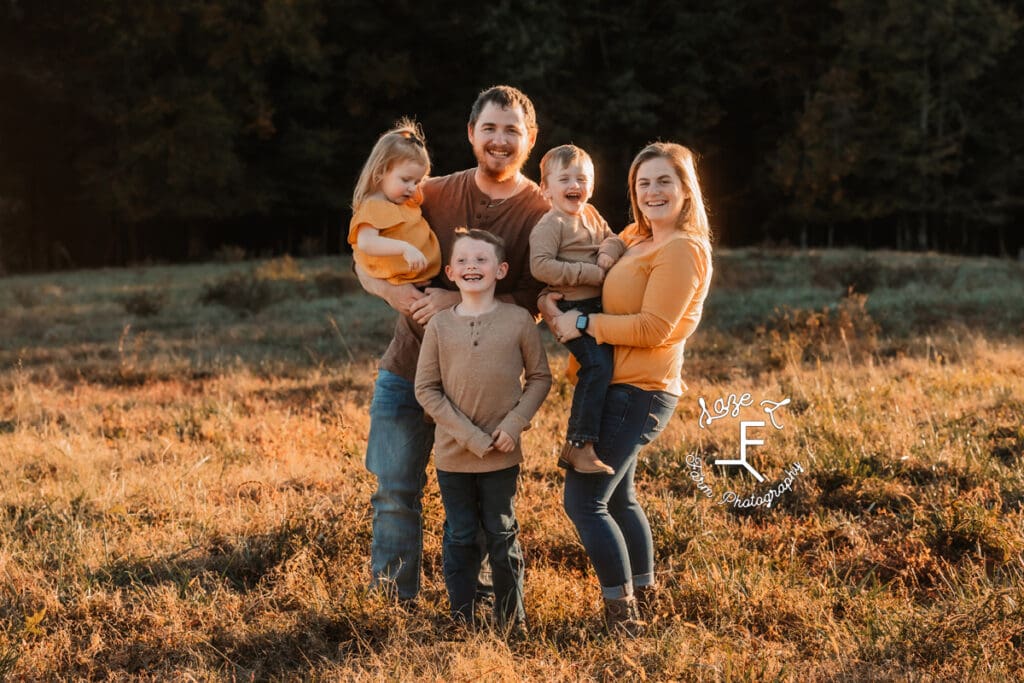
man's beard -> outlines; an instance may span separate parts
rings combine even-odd
[[[516,158],[511,162],[498,169],[491,168],[489,165],[490,158],[486,150],[476,155],[479,170],[491,180],[498,183],[506,182],[515,178],[524,165],[527,159],[527,155],[523,154]]]

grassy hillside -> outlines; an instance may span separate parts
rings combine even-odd
[[[525,441],[527,456],[518,508],[527,563],[526,599],[533,637],[511,646],[489,631],[466,635],[450,629],[440,565],[441,504],[432,475],[426,493],[426,576],[420,605],[408,611],[367,592],[371,480],[362,463],[376,359],[389,339],[394,313],[358,290],[344,258],[151,268],[0,278],[0,678],[150,680],[720,680],[1009,679],[1024,676],[1024,474],[1024,267],[1015,262],[930,255],[740,250],[720,252],[704,324],[689,345],[684,375],[690,388],[666,432],[642,456],[637,482],[654,527],[662,601],[649,634],[624,644],[602,633],[597,582],[560,504],[561,472],[553,466],[572,390],[560,376]],[[769,420],[757,403],[785,399],[750,456],[765,483],[734,467],[715,467],[714,459],[738,457],[741,420]],[[702,428],[700,404],[747,393],[754,404]],[[795,462],[803,467],[771,506],[720,504],[725,496],[750,501],[784,480]],[[564,368],[567,354],[544,333],[554,368]]]

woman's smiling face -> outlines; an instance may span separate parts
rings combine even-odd
[[[673,165],[665,157],[657,157],[646,160],[638,167],[634,187],[639,209],[653,226],[674,227],[683,209],[687,193]]]

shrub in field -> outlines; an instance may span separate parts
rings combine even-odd
[[[255,272],[256,277],[264,280],[275,281],[288,281],[303,282],[305,278],[298,263],[290,255],[285,255],[279,258],[272,259],[256,267]]]
[[[716,258],[712,285],[713,289],[738,290],[751,290],[773,286],[776,280],[774,272],[763,257],[729,255]]]
[[[1014,534],[1000,519],[997,511],[988,509],[979,503],[957,500],[949,507],[935,511],[932,517],[932,526],[927,536],[927,542],[938,555],[955,562],[972,553],[987,563],[1004,563],[1017,551]]]
[[[355,276],[347,273],[330,270],[324,270],[316,273],[313,277],[313,281],[317,294],[322,297],[330,297],[341,296],[347,293],[358,290],[358,281]]]
[[[249,271],[237,271],[205,285],[199,301],[204,304],[219,304],[243,314],[255,314],[271,305],[292,298],[306,296],[306,280],[297,263],[288,256],[279,259],[271,260]]]
[[[260,279],[251,272],[235,272],[213,282],[206,284],[199,300],[202,304],[219,304],[238,312],[252,314],[261,310],[280,299],[271,288],[270,283]]]
[[[952,265],[930,261],[924,261],[911,265],[896,265],[886,268],[884,272],[885,285],[891,289],[898,289],[915,282],[947,290],[952,287],[958,277],[958,268]]]
[[[40,303],[42,298],[39,290],[33,287],[25,286],[17,286],[12,288],[12,294],[16,302],[22,307],[27,309],[35,307]]]
[[[768,353],[770,362],[778,368],[789,362],[845,358],[851,362],[859,360],[874,353],[877,349],[878,327],[866,309],[867,295],[851,293],[835,307],[826,306],[820,311],[787,308],[778,308],[767,324],[758,329],[758,336],[769,344]]]
[[[852,260],[837,263],[818,260],[813,261],[812,281],[815,285],[826,288],[837,288],[864,293],[870,292],[878,286],[882,279],[882,270],[880,264],[873,258],[866,256],[860,256]]]
[[[145,317],[156,315],[163,309],[167,302],[168,294],[164,287],[153,288],[136,290],[122,298],[122,304],[126,312],[130,314]]]

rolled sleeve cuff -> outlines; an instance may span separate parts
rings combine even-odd
[[[493,440],[490,436],[482,432],[475,436],[474,436],[466,446],[472,452],[479,457],[482,458],[491,448]]]

